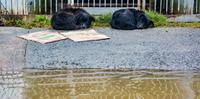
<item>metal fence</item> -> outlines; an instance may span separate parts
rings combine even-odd
[[[104,13],[113,11],[117,9],[122,8],[131,7],[146,10],[153,10],[160,13],[167,14],[199,14],[200,12],[200,0],[0,0],[0,14],[20,15],[37,14],[51,14],[65,7],[70,6],[68,5],[73,6],[82,7],[91,11],[91,13]]]

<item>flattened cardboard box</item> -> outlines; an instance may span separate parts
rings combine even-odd
[[[38,31],[40,32],[36,32],[32,33],[19,36],[18,37],[28,40],[30,40],[38,42],[44,44],[52,42],[54,42],[66,39],[68,38],[64,36],[59,34],[58,32],[54,31]]]
[[[81,30],[73,31],[61,32],[59,33],[66,37],[76,42],[86,41],[90,41],[103,40],[111,38],[103,34],[101,34],[92,29],[87,29],[89,30]]]
[[[52,42],[54,42],[62,40],[67,39],[67,38],[72,40],[76,42],[86,41],[103,40],[111,38],[103,34],[98,33],[94,30],[92,29],[88,29],[90,30],[84,30],[68,31],[53,31],[49,30],[45,31],[41,31],[32,33],[19,36],[18,37],[28,40],[30,40],[38,42],[44,44]]]

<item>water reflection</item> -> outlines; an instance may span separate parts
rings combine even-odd
[[[162,71],[142,70],[138,71],[124,70],[113,70],[91,69],[74,69],[72,70],[64,69],[62,70],[25,70],[21,73],[12,73],[2,74],[0,79],[1,83],[0,90],[1,99],[15,98],[16,99],[200,99],[200,73],[196,72],[168,71]]]

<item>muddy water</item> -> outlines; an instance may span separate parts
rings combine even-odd
[[[0,95],[1,99],[200,99],[200,73],[196,72],[172,71],[145,70],[136,71],[126,70],[113,70],[91,69],[82,69],[77,70],[75,69],[71,70],[67,69],[47,70],[41,70],[27,69],[20,72],[13,72],[1,73],[0,84]]]

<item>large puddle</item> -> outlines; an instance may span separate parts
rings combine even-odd
[[[200,99],[200,72],[188,71],[190,72],[178,71],[169,71],[147,70],[132,71],[130,70],[113,70],[91,69],[67,69],[45,70],[27,69],[22,72],[13,72],[1,73],[0,80],[0,95],[1,99]]]

